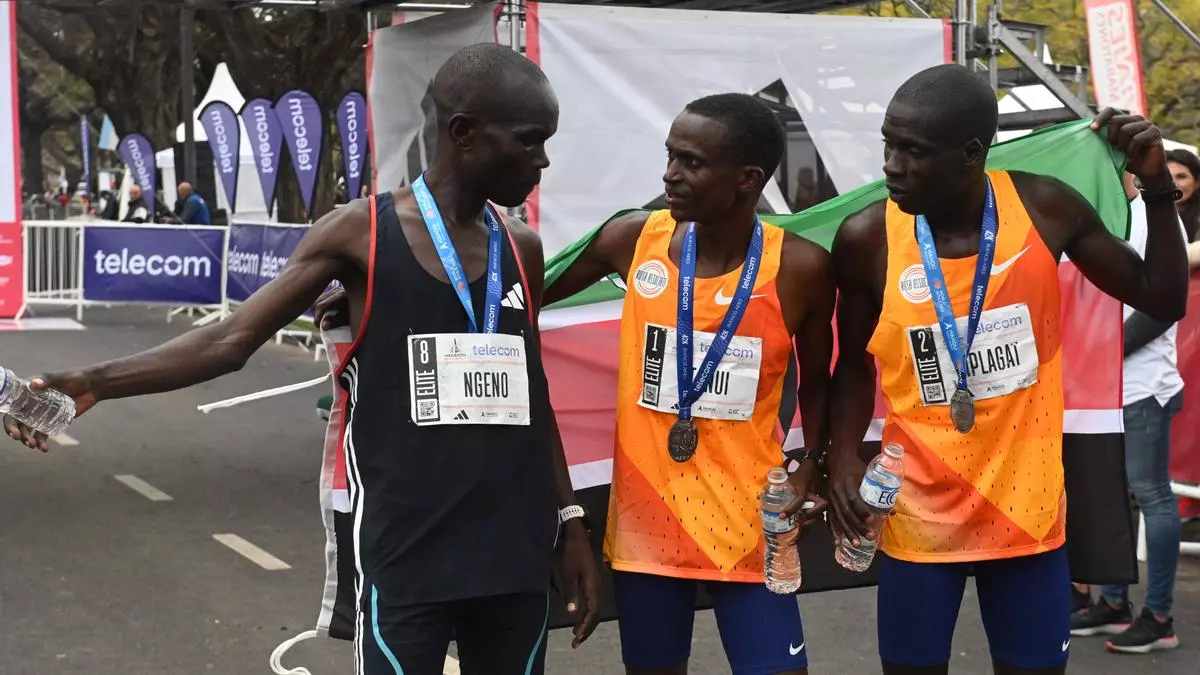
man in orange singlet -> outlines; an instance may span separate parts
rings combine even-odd
[[[622,321],[616,443],[605,553],[612,566],[624,661],[628,674],[686,674],[690,650],[697,585],[703,583],[712,598],[723,643],[734,674],[806,674],[808,657],[795,595],[776,595],[764,587],[763,539],[758,496],[772,467],[786,464],[798,498],[784,510],[810,523],[822,508],[799,509],[803,500],[817,500],[809,486],[815,464],[803,449],[785,459],[781,447],[780,404],[795,337],[800,369],[799,399],[807,448],[818,447],[824,433],[825,395],[832,344],[833,279],[830,256],[818,246],[757,219],[755,208],[764,186],[774,175],[784,148],[784,134],[773,112],[760,100],[744,94],[721,94],[692,101],[675,120],[666,143],[667,165],[664,180],[669,210],[627,213],[607,223],[587,249],[545,293],[547,304],[569,296],[610,274],[618,273],[627,285]],[[722,335],[733,335],[721,355]]]
[[[1185,312],[1188,273],[1184,245],[1173,206],[1176,190],[1167,167],[1159,129],[1140,117],[1102,111],[1091,126],[1128,157],[1128,169],[1141,179],[1149,229],[1144,262],[1132,248],[1109,233],[1093,209],[1078,194],[1056,179],[1022,173],[984,170],[998,115],[994,92],[963,67],[948,65],[920,72],[899,88],[888,108],[882,128],[888,198],[847,219],[836,235],[832,253],[840,294],[838,313],[839,357],[832,386],[830,470],[831,522],[838,534],[859,542],[872,531],[871,517],[857,493],[865,468],[857,453],[871,418],[878,360],[880,384],[889,407],[882,442],[903,444],[906,476],[895,510],[882,527],[878,600],[879,647],[885,675],[947,674],[952,635],[968,574],[974,573],[995,673],[1064,673],[1069,652],[1071,599],[1064,529],[1065,503],[1062,457],[1063,396],[1057,263],[1064,254],[1101,290],[1156,319],[1176,322]]]

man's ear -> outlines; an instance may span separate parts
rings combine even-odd
[[[965,145],[963,152],[965,165],[969,168],[977,166],[984,163],[986,159],[986,146],[978,139],[973,139]]]
[[[759,192],[764,188],[767,178],[765,173],[760,167],[754,166],[748,166],[744,168],[742,179],[739,186],[742,191],[749,192]]]
[[[451,141],[457,145],[463,150],[469,150],[475,141],[474,136],[479,124],[478,118],[467,113],[454,113],[448,121],[448,135]]]

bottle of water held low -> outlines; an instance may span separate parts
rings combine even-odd
[[[835,551],[835,559],[843,567],[851,571],[864,572],[870,567],[876,552],[878,539],[885,518],[894,507],[903,481],[904,471],[902,458],[904,454],[903,446],[897,443],[889,443],[879,455],[874,458],[868,466],[861,484],[859,494],[872,514],[879,517],[872,531],[874,539],[862,538],[858,547],[854,546],[849,538],[842,536]]]
[[[29,427],[50,436],[58,435],[64,431],[74,419],[76,410],[74,402],[72,398],[52,389],[37,391],[30,389],[28,382],[15,375],[11,370],[0,367],[0,414],[7,414]]]
[[[794,593],[800,588],[802,579],[797,541],[798,527],[796,516],[782,517],[781,512],[796,496],[788,480],[788,475],[783,468],[777,467],[770,470],[767,483],[761,497],[761,513],[764,538],[764,559],[765,583],[768,589],[775,593],[786,594]]]

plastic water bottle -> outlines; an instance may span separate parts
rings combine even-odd
[[[851,571],[860,572],[866,571],[871,565],[877,549],[878,539],[885,518],[894,507],[903,481],[904,473],[903,463],[904,447],[896,443],[891,443],[869,463],[860,486],[859,494],[873,515],[879,516],[877,525],[873,531],[874,539],[861,538],[859,547],[854,546],[849,538],[842,536],[835,552],[835,559],[843,567]]]
[[[797,541],[798,526],[795,514],[785,518],[780,513],[796,496],[788,480],[788,475],[783,468],[777,467],[770,470],[767,484],[761,496],[761,508],[762,524],[765,542],[764,555],[765,584],[770,591],[781,594],[795,593],[800,587],[802,579]]]
[[[64,431],[74,419],[76,411],[73,399],[53,389],[38,391],[30,389],[28,382],[18,377],[10,370],[0,367],[0,413],[10,415],[27,426],[50,436],[58,435]]]

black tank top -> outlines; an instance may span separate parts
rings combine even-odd
[[[510,298],[500,310],[498,333],[525,336],[529,380],[530,426],[452,425],[419,427],[411,421],[407,337],[412,334],[468,333],[466,312],[452,286],[430,275],[416,260],[400,223],[390,192],[377,197],[372,291],[359,341],[349,355],[339,383],[348,391],[345,444],[355,531],[355,548],[366,589],[373,585],[389,603],[417,604],[512,593],[548,591],[557,529],[557,506],[554,491],[549,397],[540,355],[529,321],[527,289],[512,294],[515,284],[524,285],[507,232],[502,247],[502,296]],[[478,324],[482,327],[487,273],[469,284]]]

